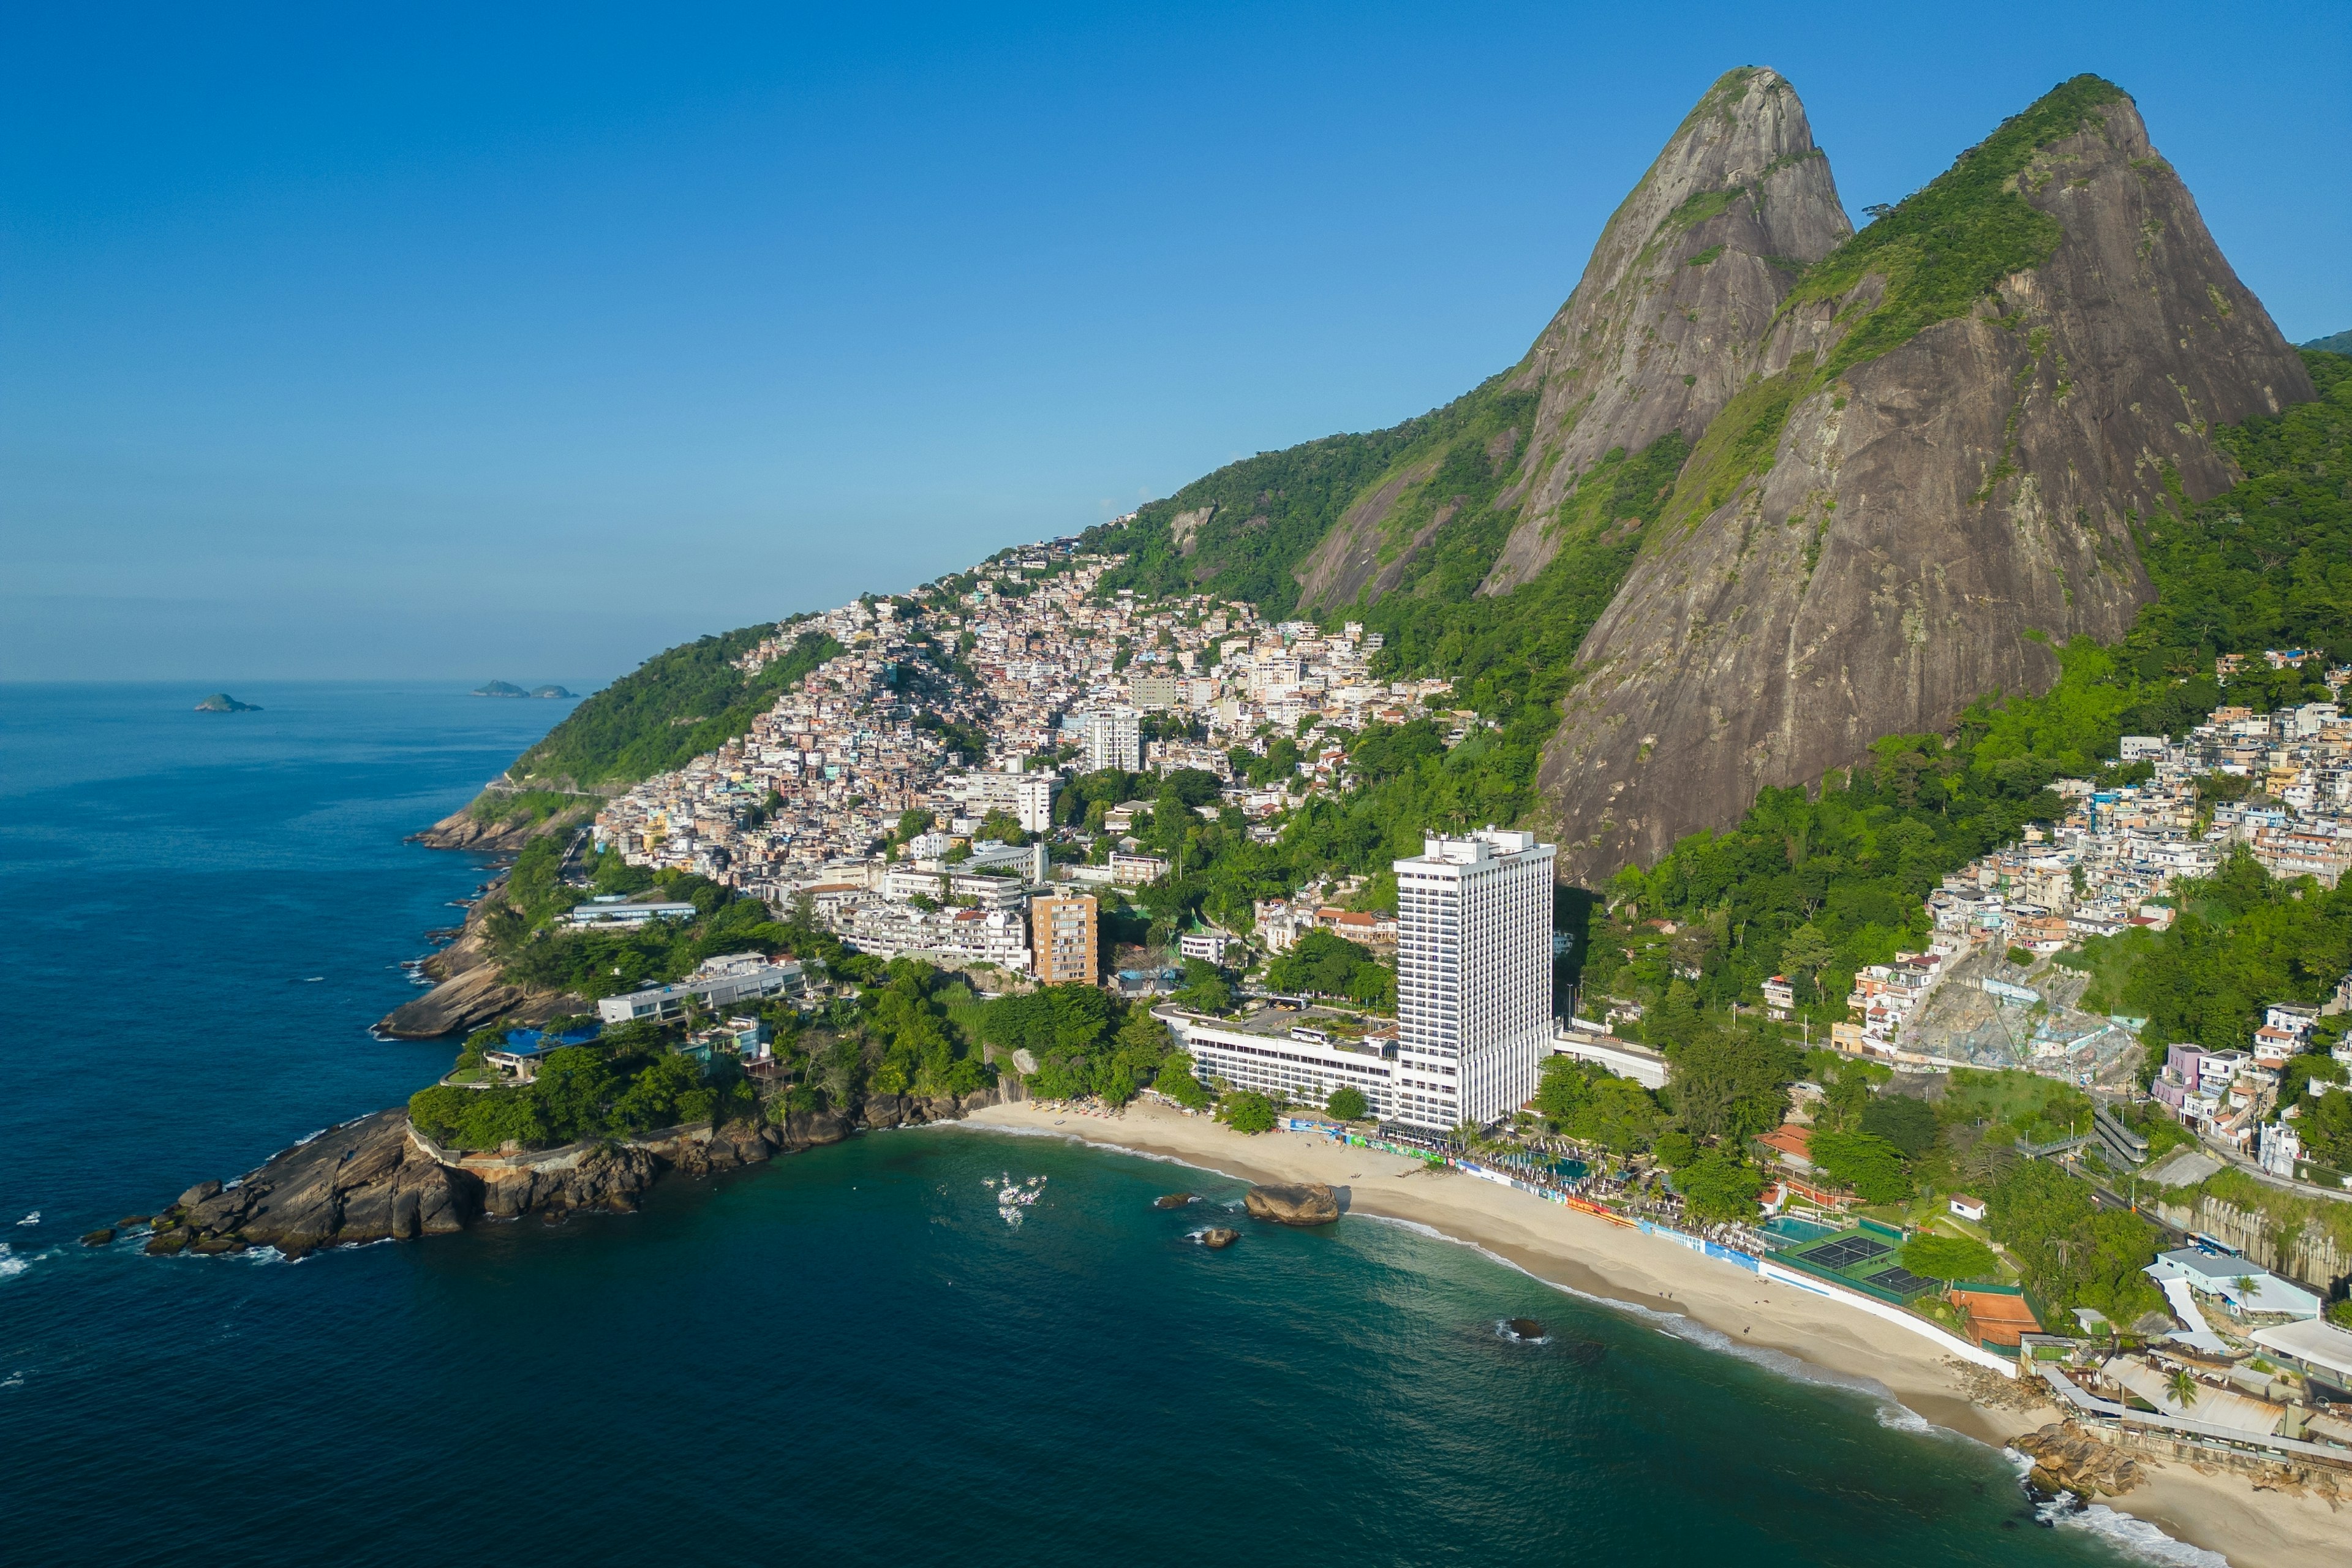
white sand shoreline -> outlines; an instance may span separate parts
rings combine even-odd
[[[1116,1118],[1018,1103],[979,1110],[963,1124],[978,1130],[1060,1137],[1245,1182],[1324,1182],[1345,1192],[1351,1215],[1401,1225],[1476,1250],[1547,1285],[1644,1320],[1670,1334],[1757,1363],[1787,1376],[1845,1388],[1878,1400],[1885,1425],[1952,1433],[1998,1448],[2060,1415],[2051,1405],[2025,1411],[1990,1407],[1975,1400],[1957,1362],[1928,1339],[1797,1288],[1767,1280],[1675,1245],[1461,1173],[1429,1173],[1417,1162],[1305,1134],[1247,1135],[1144,1101]],[[2253,1490],[2247,1477],[2141,1459],[2150,1482],[2106,1506],[2245,1568],[2318,1568],[2352,1560],[2352,1519],[2339,1519],[2321,1499]]]

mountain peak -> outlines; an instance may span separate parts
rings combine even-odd
[[[1590,879],[1659,855],[1685,833],[1734,820],[1763,787],[1806,784],[1863,757],[1880,736],[1941,730],[1983,692],[2046,690],[2070,638],[2118,641],[2153,592],[2136,546],[2140,521],[2220,494],[2239,474],[2212,431],[2314,396],[2308,373],[2215,246],[2180,179],[2153,148],[2128,94],[2086,75],[2058,85],[1808,270],[1781,302],[1746,384],[1696,445],[1630,574],[1577,652],[1585,680],[1571,699],[1540,773],[1567,875]]]
[[[1702,95],[1607,223],[1578,285],[1513,374],[1512,386],[1541,395],[1519,476],[1520,519],[1484,589],[1505,592],[1540,571],[1556,551],[1551,527],[1578,480],[1614,448],[1634,456],[1671,433],[1693,442],[1749,376],[1759,336],[1802,268],[1838,247],[1853,232],[1796,89],[1772,68],[1744,66],[1722,76]]]

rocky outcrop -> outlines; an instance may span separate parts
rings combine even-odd
[[[1214,1226],[1203,1230],[1197,1235],[1200,1245],[1211,1249],[1223,1249],[1230,1247],[1240,1238],[1240,1232],[1236,1229],[1225,1226]]]
[[[2045,262],[2010,276],[1979,304],[1834,375],[1818,374],[1891,287],[1887,275],[1866,271],[1845,293],[1788,310],[1739,364],[1761,377],[1703,438],[1635,567],[1578,652],[1585,676],[1543,761],[1539,781],[1564,879],[1594,883],[1626,863],[1653,861],[1684,834],[1736,821],[1763,786],[1803,784],[1860,760],[1882,735],[1942,730],[1984,692],[2044,690],[2058,673],[2052,647],[2077,636],[2116,641],[2151,594],[2132,539],[2134,518],[2219,493],[2238,476],[2210,430],[2314,395],[2303,364],[2217,249],[2179,178],[2153,151],[2135,106],[2110,90],[2063,132],[2043,142],[2007,187],[2063,232]],[[1772,439],[1768,457],[1741,451],[1756,431]]]
[[[2013,1440],[2012,1447],[2034,1461],[2030,1479],[2033,1485],[2046,1493],[2071,1492],[2085,1501],[2102,1496],[2122,1496],[2142,1485],[2147,1478],[2142,1465],[2117,1447],[2096,1438],[2074,1423],[2053,1423]]]
[[[418,1237],[458,1230],[481,1212],[481,1184],[469,1173],[443,1165],[411,1140],[405,1110],[397,1108],[339,1125],[282,1152],[234,1184],[207,1182],[192,1188],[153,1221],[149,1253],[226,1251],[267,1245],[295,1257],[324,1245]]]
[[[502,877],[477,901],[454,942],[423,961],[423,971],[438,984],[428,993],[394,1009],[374,1026],[382,1037],[403,1039],[430,1039],[465,1033],[502,1020],[525,1026],[589,1010],[585,1000],[566,994],[541,991],[510,984],[504,978],[488,949],[485,922],[490,910],[499,906]]]
[[[500,812],[496,796],[488,794],[412,837],[411,841],[434,848],[467,850],[483,853],[514,853],[535,838],[570,832],[593,816],[598,802],[591,800],[536,821],[528,814]]]
[[[295,1257],[319,1247],[451,1233],[478,1219],[594,1211],[630,1212],[665,1173],[703,1175],[744,1168],[782,1154],[840,1142],[857,1130],[954,1120],[996,1100],[992,1089],[964,1097],[894,1097],[853,1114],[796,1111],[779,1121],[740,1121],[718,1127],[701,1124],[626,1140],[604,1140],[521,1154],[467,1155],[439,1149],[414,1132],[404,1108],[385,1110],[333,1128],[285,1152],[233,1183],[207,1181],[191,1188],[155,1218],[146,1249],[151,1254],[235,1252],[266,1245]]]
[[[1297,1226],[1315,1226],[1336,1222],[1342,1213],[1335,1189],[1323,1184],[1254,1185],[1244,1195],[1244,1206],[1252,1218]]]
[[[1770,68],[1745,68],[1725,74],[1693,110],[1605,226],[1578,285],[1510,379],[1512,387],[1540,393],[1538,406],[1517,481],[1520,519],[1486,583],[1484,592],[1504,593],[1538,574],[1557,552],[1551,526],[1576,481],[1613,447],[1635,454],[1673,431],[1694,442],[1759,367],[1774,312],[1805,266],[1827,255],[1853,233],[1822,152],[1815,146],[1805,110],[1790,83]]]
[[[1438,459],[1431,458],[1407,466],[1354,500],[1296,573],[1302,606],[1338,606],[1352,604],[1369,589],[1370,598],[1378,599],[1395,586],[1410,560],[1453,515],[1444,507],[1398,548],[1388,538],[1390,520],[1409,496],[1433,476]]]

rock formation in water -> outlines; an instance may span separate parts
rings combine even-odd
[[[2239,476],[2210,431],[2315,395],[2305,366],[2219,252],[2179,175],[2153,150],[2130,99],[2096,79],[2076,79],[2011,122],[1936,183],[1814,269],[1736,362],[1748,381],[1702,437],[1632,572],[1578,652],[1584,671],[1539,776],[1564,879],[1596,881],[1628,861],[1652,861],[1683,834],[1735,821],[1764,786],[1805,784],[1862,758],[1882,735],[1941,730],[1984,692],[2043,690],[2058,673],[2052,647],[2077,636],[2116,641],[2151,594],[2133,542],[2135,519],[2219,493]],[[1969,293],[1964,265],[2006,244],[2042,257]]]
[[[1244,1195],[1244,1205],[1252,1218],[1298,1226],[1312,1226],[1333,1223],[1340,1216],[1341,1210],[1335,1189],[1325,1184],[1254,1185]]]
[[[293,1257],[323,1247],[453,1233],[479,1219],[593,1211],[628,1212],[667,1172],[700,1175],[745,1167],[782,1154],[839,1142],[861,1128],[887,1128],[957,1119],[996,1100],[993,1090],[963,1097],[874,1097],[850,1113],[794,1112],[780,1122],[747,1121],[677,1129],[645,1138],[595,1141],[548,1151],[494,1157],[457,1155],[434,1148],[413,1131],[404,1107],[387,1110],[329,1129],[231,1183],[205,1181],[154,1217],[146,1250],[152,1254],[236,1252],[267,1245]]]

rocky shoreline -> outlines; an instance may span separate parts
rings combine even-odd
[[[538,990],[508,983],[488,950],[486,918],[505,879],[501,874],[471,906],[454,941],[421,962],[421,972],[436,983],[431,991],[394,1009],[373,1026],[380,1037],[422,1041],[459,1035],[499,1022],[529,1026],[556,1016],[590,1011],[590,1003],[568,994]]]
[[[776,1156],[843,1141],[854,1132],[956,1120],[998,1099],[989,1089],[965,1098],[876,1096],[848,1112],[795,1112],[780,1121],[738,1121],[716,1128],[705,1122],[651,1134],[507,1155],[463,1155],[439,1149],[414,1131],[404,1107],[383,1110],[331,1127],[231,1182],[207,1181],[190,1188],[154,1218],[145,1250],[152,1255],[234,1253],[267,1246],[294,1258],[321,1247],[452,1234],[481,1220],[588,1211],[631,1212],[656,1181],[670,1172],[697,1176],[758,1164]]]

